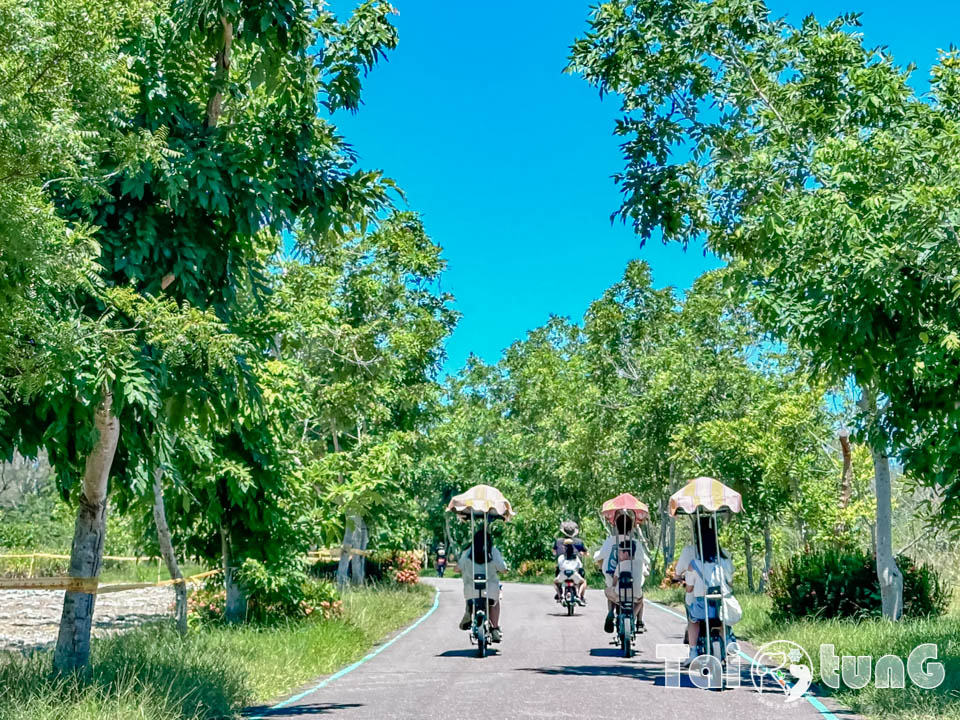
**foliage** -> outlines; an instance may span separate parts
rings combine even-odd
[[[861,417],[865,437],[879,454],[893,449],[924,484],[939,490],[945,501],[935,508],[948,525],[957,516],[957,463],[950,460],[957,448],[958,407],[947,398],[956,374],[960,322],[953,268],[956,264],[957,151],[960,134],[956,52],[945,52],[932,70],[932,92],[921,98],[908,82],[912,68],[897,66],[887,50],[864,47],[857,15],[845,15],[822,25],[810,14],[797,27],[772,15],[763,0],[615,0],[600,4],[592,13],[589,32],[573,45],[570,66],[602,91],[620,95],[624,115],[615,128],[622,138],[626,168],[617,178],[625,197],[620,212],[644,240],[659,232],[664,240],[685,243],[704,237],[708,248],[731,263],[738,285],[750,294],[761,324],[809,355],[809,365],[833,383],[849,376],[881,398],[878,414]]]
[[[328,581],[308,578],[303,562],[291,562],[282,567],[270,566],[248,557],[239,568],[239,578],[245,589],[248,599],[248,619],[262,623],[278,621],[282,619],[311,616],[329,618],[338,615],[343,608],[335,585]]]
[[[880,591],[873,557],[864,551],[829,548],[798,553],[771,572],[769,589],[773,604],[773,616],[779,620],[811,616],[821,618],[861,618],[880,615]],[[941,616],[948,609],[950,594],[936,569],[927,565],[918,566],[901,556],[899,563],[904,573],[904,614],[908,617]]]

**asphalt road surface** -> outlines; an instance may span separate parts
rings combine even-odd
[[[282,707],[250,709],[250,716],[275,719],[325,717],[348,720],[369,719],[377,720],[408,719],[493,720],[521,718],[643,720],[761,720],[850,719],[855,716],[835,707],[821,711],[805,699],[787,704],[779,691],[757,692],[750,678],[750,663],[743,661],[740,687],[721,691],[700,689],[682,672],[679,687],[666,686],[664,660],[656,658],[656,644],[680,644],[684,622],[666,610],[647,604],[644,617],[648,630],[637,638],[638,655],[625,660],[602,629],[606,608],[601,592],[588,590],[588,605],[571,618],[553,599],[553,589],[545,585],[506,584],[503,591],[503,641],[488,658],[478,659],[467,634],[456,627],[463,610],[461,581],[457,579],[431,580],[439,590],[439,606],[427,619],[372,658],[333,680],[319,679],[291,696],[293,701]]]

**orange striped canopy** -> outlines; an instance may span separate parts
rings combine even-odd
[[[624,493],[603,503],[601,513],[610,524],[614,524],[617,512],[623,511],[633,513],[636,523],[640,523],[649,519],[649,511],[648,506],[629,493]]]
[[[741,495],[717,480],[709,477],[699,477],[692,480],[685,486],[671,496],[669,502],[669,512],[671,516],[678,514],[694,514],[698,507],[710,512],[730,511],[736,513],[741,512],[743,508]]]

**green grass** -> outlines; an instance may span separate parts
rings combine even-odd
[[[742,593],[737,596],[743,610],[743,619],[736,627],[736,634],[756,646],[772,640],[790,640],[804,647],[815,664],[815,676],[819,678],[819,649],[822,644],[834,644],[836,655],[871,655],[875,661],[885,654],[894,654],[906,660],[911,650],[922,643],[935,643],[938,648],[938,661],[944,664],[946,672],[945,682],[936,690],[928,691],[912,687],[908,676],[905,690],[877,689],[872,682],[864,689],[857,691],[841,689],[833,694],[840,703],[869,718],[891,720],[960,720],[960,613],[955,602],[953,611],[943,618],[905,620],[896,624],[881,620],[807,620],[778,623],[771,619],[771,600],[765,595]],[[649,588],[644,591],[647,598],[663,604],[680,606],[684,600],[681,588]]]
[[[320,675],[326,674],[363,656],[377,641],[421,615],[432,601],[432,590],[422,585],[413,588],[367,589],[345,594],[343,617],[335,620],[294,622],[270,627],[228,627],[208,625],[193,629],[184,641],[166,624],[158,624],[94,642],[94,656],[90,676],[84,679],[53,680],[49,677],[50,655],[42,652],[27,658],[12,655],[0,656],[0,720],[209,720],[235,717],[243,707],[267,702]]]
[[[872,682],[864,689],[857,691],[842,688],[833,694],[839,702],[868,717],[889,720],[960,720],[960,615],[952,613],[940,618],[903,620],[897,624],[880,619],[855,620],[807,620],[776,623],[770,617],[770,598],[760,595],[743,594],[738,596],[744,612],[742,621],[736,627],[737,634],[755,645],[778,639],[793,641],[805,648],[816,666],[815,676],[819,677],[819,649],[822,644],[833,644],[837,655],[870,655],[876,660],[887,654],[897,655],[906,661],[910,651],[920,644],[935,643],[938,648],[938,661],[944,664],[947,678],[938,689],[930,691],[915,688],[907,677],[907,689],[877,689]]]

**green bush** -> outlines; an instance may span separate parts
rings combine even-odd
[[[238,572],[238,578],[248,595],[248,619],[260,623],[269,623],[291,618],[308,617],[318,617],[329,618],[339,616],[343,608],[336,587],[330,580],[310,578],[303,563],[298,559],[283,565],[268,565],[253,559],[246,559]],[[214,615],[223,612],[214,601],[210,609]],[[203,603],[199,607],[202,614]]]
[[[881,612],[880,588],[876,573],[874,556],[859,550],[824,549],[819,551],[798,553],[770,572],[769,591],[773,604],[772,616],[777,620],[806,617],[833,618],[858,618],[879,616]],[[904,578],[904,615],[910,617],[939,616],[946,612],[950,599],[946,585],[937,572],[926,565],[917,566],[910,558],[900,556],[898,563]]]

